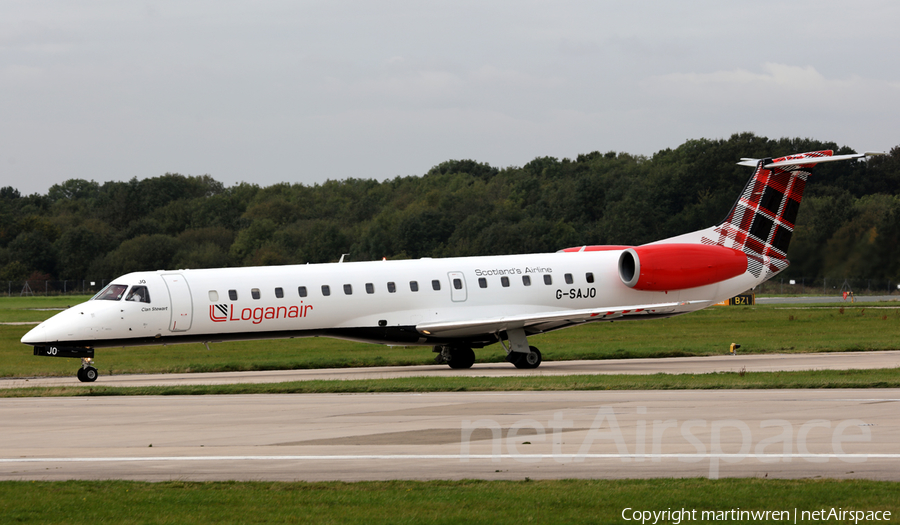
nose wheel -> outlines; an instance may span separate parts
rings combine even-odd
[[[77,371],[77,378],[82,382],[95,382],[99,374],[98,370],[92,365],[94,359],[90,358],[82,358],[82,367]]]
[[[94,349],[90,347],[74,347],[47,345],[38,345],[34,347],[34,355],[38,356],[64,358],[80,358],[82,363],[76,375],[80,382],[95,382],[99,375],[98,371],[93,365]]]

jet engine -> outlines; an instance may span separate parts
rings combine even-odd
[[[740,275],[747,270],[747,257],[744,252],[725,247],[697,244],[652,244],[625,249],[620,256],[618,262],[619,276],[624,284],[635,289],[649,291],[663,291],[687,289],[715,283]]]

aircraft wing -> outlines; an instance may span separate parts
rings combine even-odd
[[[425,335],[449,337],[462,337],[489,333],[493,333],[551,323],[575,324],[584,322],[609,320],[627,316],[673,313],[680,306],[697,303],[698,301],[682,302],[663,303],[606,308],[598,308],[574,310],[566,310],[477,319],[472,319],[423,323],[417,325],[416,330]]]

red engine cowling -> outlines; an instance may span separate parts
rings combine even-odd
[[[663,291],[687,289],[715,283],[740,275],[747,270],[747,257],[744,252],[725,247],[696,244],[657,244],[629,248],[623,251],[618,260],[619,275],[624,284],[632,288],[649,291]]]

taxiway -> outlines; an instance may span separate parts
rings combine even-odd
[[[819,477],[900,480],[900,389],[868,390],[618,391],[275,395],[43,398],[2,399],[0,412],[4,427],[0,437],[0,480],[113,479],[160,480],[308,480],[596,478],[685,477]]]
[[[299,480],[606,478],[709,476],[825,477],[900,480],[900,389],[857,390],[614,391],[279,395],[75,397],[0,399],[0,479]],[[129,386],[405,377],[427,375],[520,375],[697,373],[743,370],[757,371],[899,367],[900,352],[725,356],[544,363],[538,371],[517,370],[506,364],[480,364],[469,370],[454,370],[441,366],[101,377],[102,384]],[[78,383],[74,378],[0,380],[4,387]]]
[[[566,361],[546,361],[536,370],[520,370],[507,363],[479,363],[467,370],[454,370],[444,365],[404,366],[233,372],[126,375],[105,375],[101,365],[101,377],[93,384],[111,386],[153,386],[235,384],[242,383],[267,383],[316,380],[384,379],[429,376],[466,376],[473,377],[538,376],[611,374],[696,374],[718,372],[754,372],[900,368],[900,351],[878,351],[874,352],[843,352],[823,353],[722,355],[680,358],[654,358]],[[0,379],[0,388],[15,388],[45,386],[89,386],[78,381],[73,375],[68,377]]]

